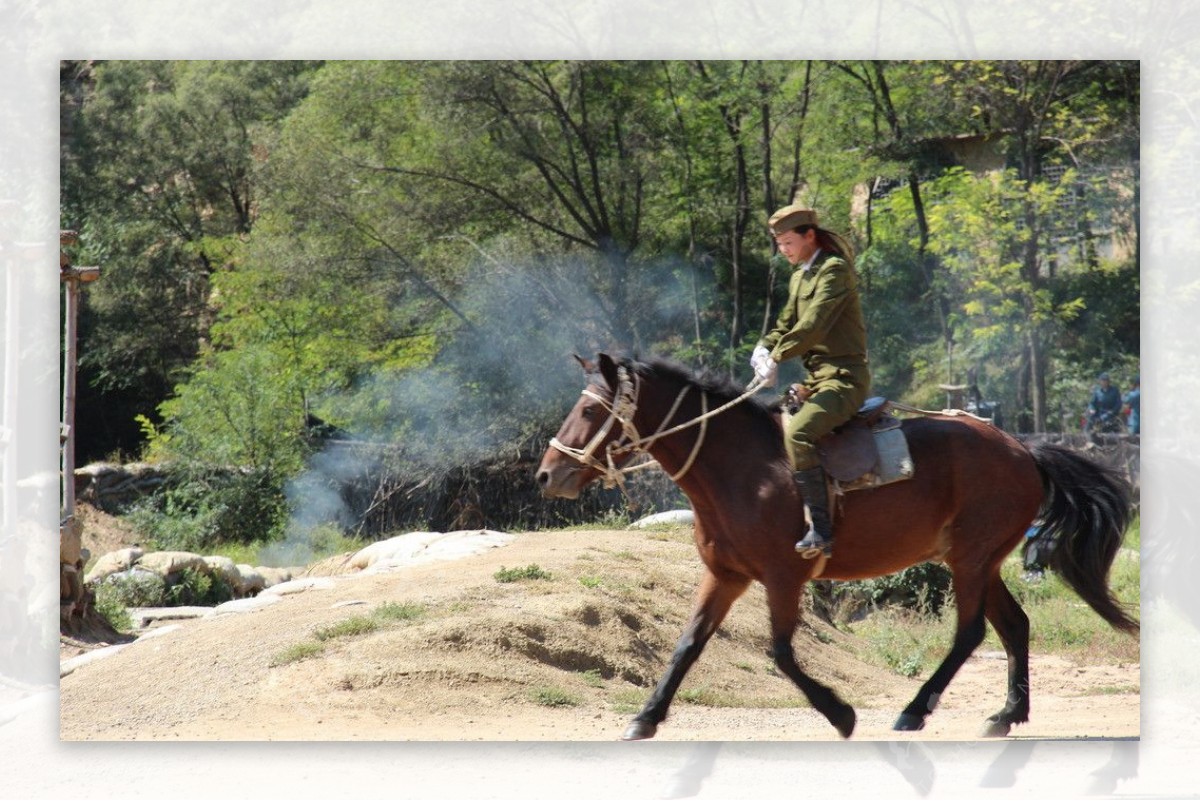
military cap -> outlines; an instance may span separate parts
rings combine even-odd
[[[773,235],[778,235],[790,230],[803,226],[819,227],[818,217],[815,210],[798,204],[792,204],[778,210],[769,218],[768,225]]]

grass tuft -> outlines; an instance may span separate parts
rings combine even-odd
[[[564,690],[554,687],[540,687],[529,690],[528,695],[534,702],[540,705],[550,707],[574,707],[582,704],[582,699]]]
[[[514,568],[507,568],[503,566],[492,575],[498,583],[508,583],[527,580],[549,580],[553,578],[552,574],[534,563],[524,567]]]
[[[427,610],[422,604],[408,603],[385,602],[371,612],[371,617],[379,622],[410,621],[422,617]]]
[[[604,682],[603,677],[598,669],[587,669],[582,673],[582,677],[585,684],[590,687],[599,688],[604,686]]]
[[[376,631],[380,626],[379,620],[369,616],[355,616],[317,630],[314,634],[317,640],[323,642],[329,640],[343,637],[358,636]]]
[[[320,642],[302,642],[291,646],[273,656],[270,661],[270,667],[277,667],[306,659],[318,655],[324,651],[325,645]]]
[[[376,631],[389,623],[415,620],[425,614],[426,608],[420,604],[408,603],[385,602],[366,615],[354,616],[317,630],[313,635],[320,641],[344,637],[358,636]]]
[[[801,695],[790,692],[782,696],[744,695],[716,690],[706,687],[681,689],[676,697],[681,703],[716,708],[782,709],[808,707],[808,703]]]

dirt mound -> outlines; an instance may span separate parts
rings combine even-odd
[[[140,537],[127,520],[107,513],[87,503],[79,502],[76,507],[76,517],[83,525],[82,543],[84,548],[88,549],[93,560],[103,554],[139,544]]]
[[[61,679],[61,738],[66,739],[287,739],[610,740],[616,738],[661,675],[687,619],[702,570],[687,530],[667,531],[583,531],[520,534],[511,545],[452,562],[421,564],[382,575],[337,577],[331,589],[305,591],[253,612],[182,622],[179,630],[137,643]],[[770,662],[765,594],[755,586],[738,604],[686,680],[661,739],[836,739],[836,734]],[[918,683],[863,663],[848,648],[851,638],[811,617],[796,637],[796,653],[806,669],[860,709],[860,734],[887,738],[891,720],[916,689]],[[987,689],[972,688],[967,674],[959,699],[972,737],[985,716],[1004,703],[1004,661],[971,660]],[[1137,735],[1137,696],[1111,694],[1101,698],[1133,708],[1114,725],[1122,736]],[[527,576],[513,581],[498,581],[501,568]],[[954,684],[943,706],[953,709]]]

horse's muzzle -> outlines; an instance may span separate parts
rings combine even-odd
[[[575,499],[580,495],[579,471],[577,467],[563,465],[550,468],[541,466],[535,475],[535,479],[541,490],[543,496],[549,498],[556,498]]]

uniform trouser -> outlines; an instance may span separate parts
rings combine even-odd
[[[803,470],[820,465],[816,442],[853,417],[868,397],[870,385],[869,372],[864,364],[849,367],[833,368],[828,366],[815,370],[805,384],[813,393],[788,420],[785,429],[785,446],[794,470]]]

